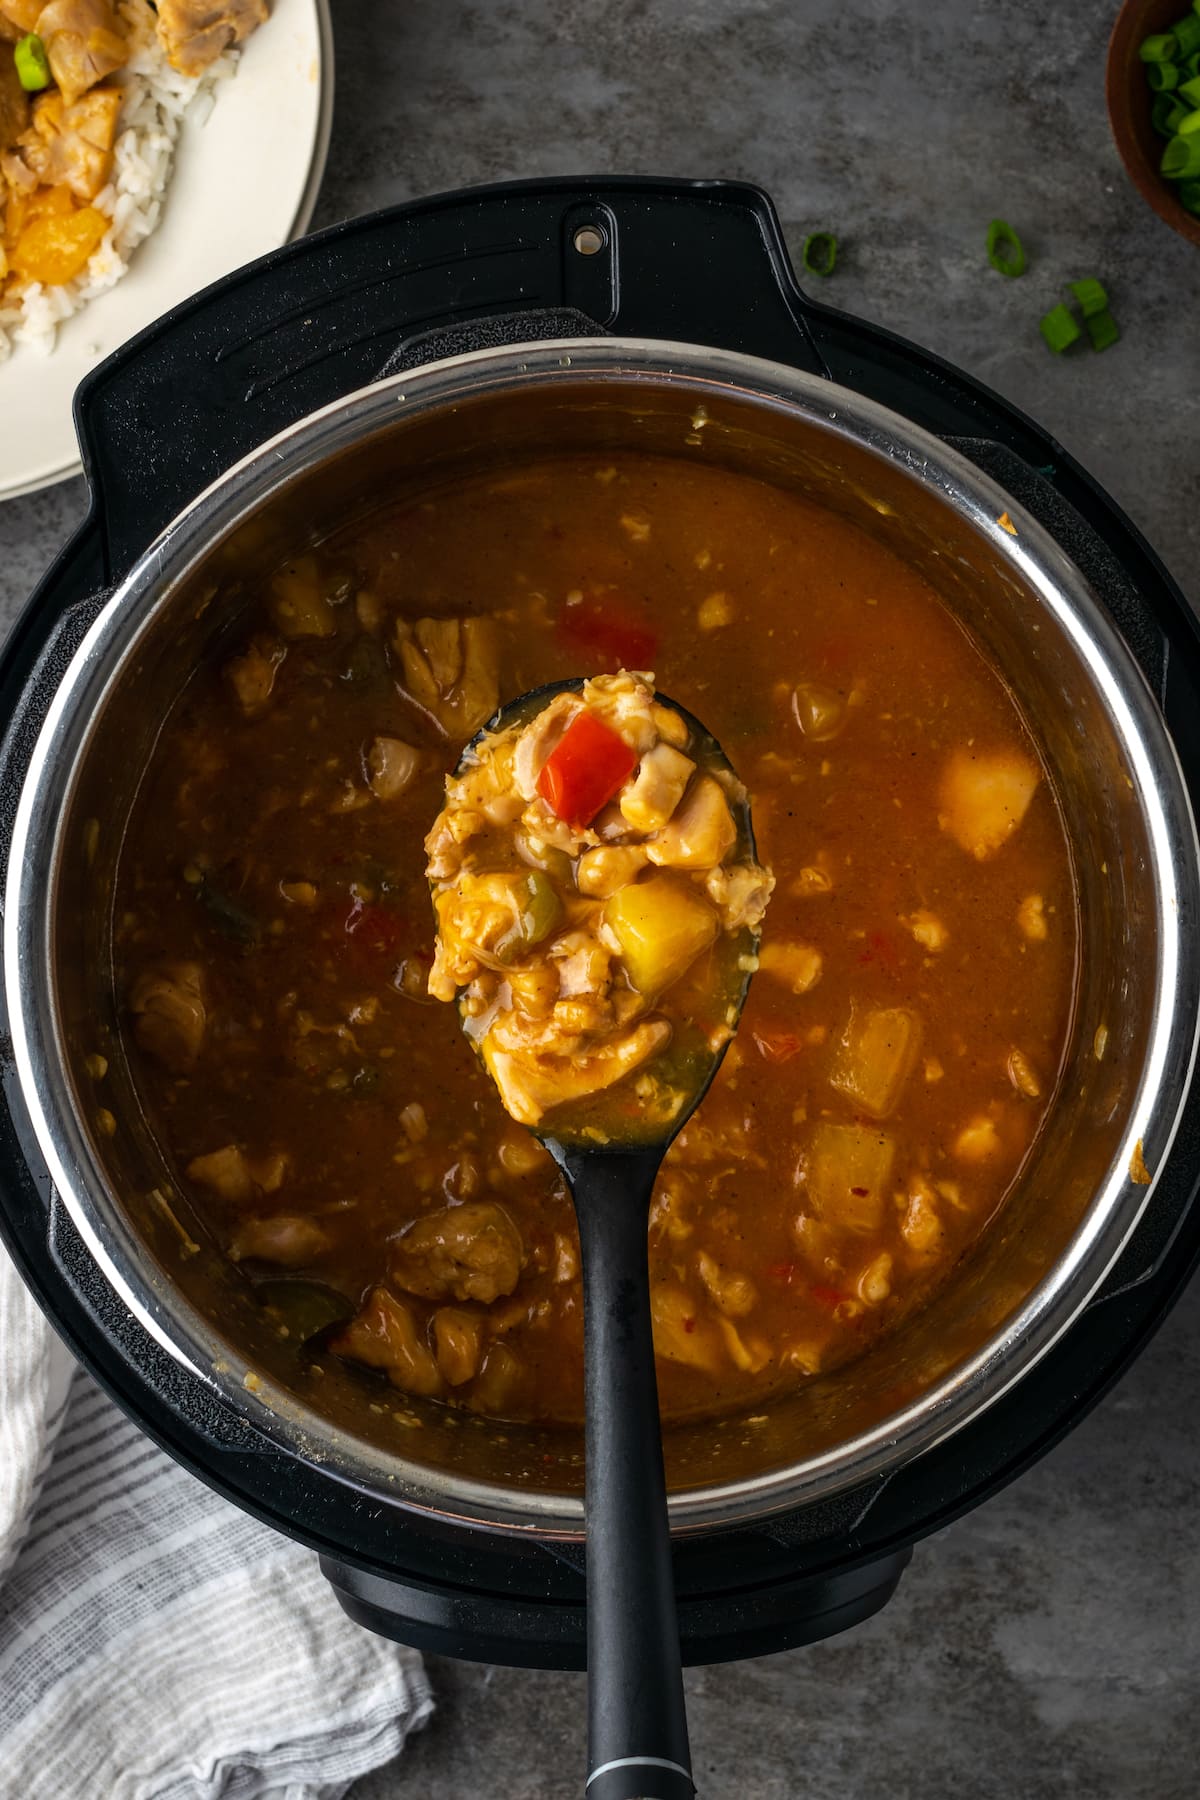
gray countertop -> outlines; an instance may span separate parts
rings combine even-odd
[[[334,0],[338,68],[334,138],[316,225],[437,190],[518,176],[610,172],[740,177],[772,193],[795,253],[809,229],[834,229],[842,242],[837,271],[821,296],[932,347],[1032,413],[1110,489],[1200,604],[1200,324],[1197,253],[1145,210],[1124,177],[1107,131],[1103,95],[1104,44],[1116,2],[1058,4],[797,0],[503,0]],[[1200,1303],[1194,1286],[1130,1375],[1066,1442],[1002,1496],[919,1548],[894,1602],[871,1623],[817,1648],[688,1674],[692,1736],[701,1793],[744,1800],[835,1800],[886,1792],[892,1800],[1054,1800],[1064,1795],[1183,1800],[1200,1788],[1200,1556],[1195,1525],[1200,1505]],[[354,1800],[544,1800],[578,1791],[583,1764],[582,1678],[435,1662],[439,1715],[396,1767],[358,1785]],[[79,480],[0,507],[0,632],[8,628],[45,565],[84,513],[85,489]],[[1043,348],[1035,326],[1069,279],[1094,274],[1106,281],[1124,338],[1100,360],[1088,350],[1057,360]],[[982,238],[996,214],[1022,231],[1032,268],[1020,282],[988,270]]]

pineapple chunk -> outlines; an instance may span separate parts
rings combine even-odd
[[[881,1119],[892,1112],[919,1052],[921,1031],[919,1018],[906,1008],[892,1008],[867,1011],[852,1007],[851,1019],[839,1042],[830,1075],[831,1084],[868,1115]]]
[[[878,1129],[862,1125],[819,1122],[813,1129],[807,1167],[807,1186],[812,1208],[824,1223],[863,1233],[876,1231],[881,1226],[895,1158],[895,1145],[892,1138]]]
[[[650,861],[660,866],[708,869],[719,865],[736,840],[736,828],[724,790],[712,776],[701,775],[694,782],[668,822],[646,846]]]
[[[618,941],[621,956],[633,986],[644,996],[653,997],[672,985],[715,940],[720,925],[716,914],[692,882],[664,873],[619,890],[604,905],[604,920]]]
[[[994,855],[1021,824],[1041,778],[1036,762],[1018,750],[978,751],[963,749],[952,753],[943,772],[938,797],[938,824],[969,854],[982,861]]]

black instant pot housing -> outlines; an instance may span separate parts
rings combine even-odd
[[[98,368],[76,395],[76,418],[91,497],[89,516],[39,586],[0,659],[0,860],[7,862],[15,806],[30,753],[58,679],[108,591],[187,502],[243,455],[310,412],[383,376],[470,348],[609,332],[723,347],[791,365],[851,388],[944,438],[1030,509],[1089,580],[1158,696],[1195,804],[1200,787],[1200,635],[1183,597],[1139,533],[1077,463],[1021,413],[928,351],[811,300],[796,287],[772,203],[757,189],[726,183],[607,179],[514,184],[439,197],[337,227],[251,265],[167,316]],[[0,1230],[24,1277],[75,1354],[143,1429],[209,1485],[264,1521],[315,1548],[344,1608],[361,1623],[402,1641],[454,1656],[532,1666],[584,1666],[583,1546],[492,1534],[393,1508],[265,1441],[144,1332],[101,1276],[52,1188],[23,1105],[0,991]],[[1180,1293],[1200,1254],[1200,1106],[1193,1081],[1176,1141],[1137,1229],[1095,1300],[1030,1375],[944,1444],[868,1485],[752,1528],[681,1539],[673,1551],[684,1659],[692,1664],[745,1657],[818,1640],[865,1618],[891,1596],[917,1542],[1021,1473],[1089,1410],[1137,1353]]]

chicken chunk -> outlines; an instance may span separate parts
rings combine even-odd
[[[736,828],[724,790],[712,776],[702,775],[695,781],[669,821],[647,844],[649,860],[659,866],[710,869],[720,864],[736,840]]]
[[[432,1322],[438,1368],[449,1387],[458,1387],[473,1379],[479,1370],[483,1352],[483,1320],[480,1315],[456,1308],[443,1307],[434,1314]]]
[[[330,1246],[329,1236],[315,1221],[301,1215],[279,1215],[251,1218],[238,1227],[230,1244],[229,1254],[232,1261],[261,1260],[292,1269],[314,1263]]]
[[[762,922],[769,901],[776,884],[773,872],[759,865],[735,864],[711,869],[705,879],[705,890],[722,915],[725,929],[732,932],[745,928],[756,929]]]
[[[906,916],[902,916],[902,921],[916,942],[926,950],[937,952],[943,949],[949,941],[949,931],[939,916],[928,909],[919,909]]]
[[[392,1279],[406,1291],[431,1300],[475,1300],[485,1304],[515,1291],[524,1263],[524,1248],[520,1234],[506,1211],[494,1201],[477,1201],[442,1209],[418,1220],[397,1240],[391,1268]]]
[[[608,1041],[571,1056],[500,1050],[485,1040],[484,1059],[509,1114],[520,1123],[535,1126],[552,1106],[599,1093],[616,1083],[665,1048],[671,1037],[671,1025],[665,1020],[649,1020]]]
[[[111,0],[53,0],[39,12],[36,29],[44,44],[53,79],[67,105],[126,64],[130,51]]]
[[[398,619],[393,642],[402,662],[406,687],[413,700],[428,714],[452,741],[467,739],[496,711],[499,697],[499,651],[495,628],[491,619],[471,618],[424,618],[413,623]]]
[[[714,1376],[721,1368],[723,1357],[723,1340],[714,1325],[699,1314],[696,1302],[683,1287],[671,1282],[655,1282],[651,1289],[651,1307],[654,1349],[657,1358],[697,1369]]]
[[[697,1270],[710,1297],[720,1312],[730,1318],[743,1317],[757,1305],[758,1296],[753,1281],[743,1273],[728,1270],[702,1249],[697,1254]]]
[[[51,92],[40,97],[34,105],[32,128],[22,136],[19,147],[20,159],[40,184],[65,186],[81,201],[92,201],[110,179],[114,143],[122,96],[116,88],[98,87],[68,105],[58,93]]]
[[[273,621],[281,636],[289,640],[311,637],[323,638],[333,636],[338,628],[333,606],[327,593],[315,557],[307,555],[295,559],[277,571],[271,579],[268,604]]]
[[[900,1226],[901,1235],[911,1251],[922,1257],[935,1254],[940,1246],[943,1234],[938,1205],[938,1196],[929,1179],[917,1171],[909,1179]]]
[[[985,1114],[974,1118],[958,1133],[953,1145],[953,1153],[958,1159],[970,1163],[987,1160],[1000,1150],[1001,1144],[994,1120]]]
[[[586,850],[579,859],[576,871],[576,883],[581,893],[596,898],[608,898],[635,879],[648,860],[646,849],[640,845],[603,845]]]
[[[627,824],[637,832],[659,831],[670,820],[683,796],[695,769],[694,762],[669,744],[660,742],[643,756],[636,772],[619,795],[620,811]]]
[[[129,1007],[134,1019],[134,1034],[139,1046],[176,1075],[188,1074],[195,1066],[204,1043],[207,1019],[202,968],[198,963],[180,962],[145,971],[135,981],[130,992]]]
[[[276,1152],[253,1158],[247,1156],[239,1145],[229,1144],[217,1150],[192,1159],[185,1168],[186,1177],[233,1204],[244,1204],[263,1195],[277,1192],[283,1184],[287,1171],[287,1159],[282,1153]]]
[[[279,640],[263,633],[254,637],[244,651],[225,666],[223,673],[245,718],[257,717],[264,711],[273,691],[277,673],[287,653],[286,648]]]
[[[411,1394],[430,1397],[442,1393],[442,1378],[435,1357],[420,1335],[411,1309],[382,1286],[376,1286],[370,1293],[360,1313],[329,1341],[330,1349],[336,1354],[386,1371],[393,1385]]]
[[[533,801],[537,793],[537,784],[542,768],[578,712],[582,710],[582,703],[576,694],[568,692],[557,695],[522,732],[517,742],[512,767],[513,783],[517,791],[525,801]]]
[[[812,945],[795,941],[772,941],[763,946],[759,954],[759,966],[762,973],[781,981],[795,996],[807,993],[820,980],[823,969],[823,959],[820,951]]]
[[[982,861],[996,854],[1021,823],[1040,781],[1040,772],[1034,760],[1017,749],[995,750],[961,749],[952,753],[943,772],[938,795],[938,825],[970,855]]]
[[[187,77],[198,77],[226,50],[241,43],[270,16],[266,0],[195,0],[157,0],[157,29],[159,38],[172,66]]]
[[[522,1364],[516,1355],[504,1343],[493,1343],[488,1350],[481,1372],[470,1392],[468,1404],[472,1409],[495,1416],[503,1416],[509,1408],[521,1381],[523,1373]]]
[[[12,39],[37,31],[39,17],[45,7],[45,0],[0,0],[0,35],[4,35],[3,27],[6,22],[10,28],[8,34]]]
[[[1023,936],[1031,942],[1045,942],[1049,933],[1043,897],[1037,893],[1032,893],[1023,899],[1018,909],[1017,916],[1018,926]]]

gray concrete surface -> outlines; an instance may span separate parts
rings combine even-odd
[[[935,347],[1038,416],[1116,495],[1200,602],[1200,258],[1142,207],[1123,175],[1106,131],[1103,50],[1115,3],[956,0],[608,0],[482,0],[333,0],[338,41],[337,118],[317,224],[442,188],[517,176],[608,171],[737,176],[771,190],[795,250],[808,229],[833,228],[843,244],[837,272],[821,294]],[[689,1675],[691,1725],[701,1791],[711,1799],[1057,1800],[1060,1795],[1180,1800],[1200,1792],[1200,1553],[1195,1546],[1200,1483],[1200,1293],[1193,1287],[1142,1361],[1091,1419],[1017,1486],[920,1549],[895,1602],[877,1621],[819,1648]],[[547,1800],[579,1791],[584,1695],[579,1678],[433,1663],[441,1712],[399,1765],[358,1785],[353,1800]],[[39,572],[84,511],[81,482],[0,507],[0,630],[11,621]],[[1125,336],[1111,353],[1055,359],[1043,349],[1035,327],[1067,278],[1102,276]],[[981,241],[995,214],[1019,227],[1032,257],[1028,276],[1008,282],[988,271]]]

